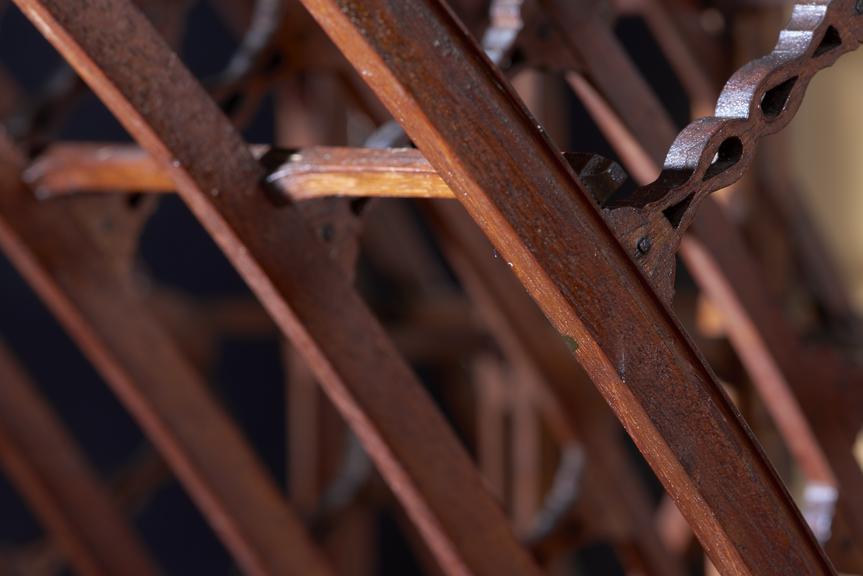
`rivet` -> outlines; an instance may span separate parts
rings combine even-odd
[[[650,250],[652,246],[652,243],[649,237],[645,236],[638,240],[637,245],[637,249],[640,255],[647,254]],[[863,0],[859,0],[857,1],[863,2]]]

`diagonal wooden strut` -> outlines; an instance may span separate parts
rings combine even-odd
[[[692,232],[682,239],[680,254],[691,274],[727,318],[729,339],[746,367],[767,408],[808,481],[839,487],[839,505],[849,529],[858,536],[863,534],[863,500],[858,489],[863,477],[850,448],[860,424],[856,391],[844,382],[860,380],[842,364],[841,358],[827,351],[816,354],[799,339],[766,288],[767,284],[760,269],[748,252],[740,234],[716,201],[707,197],[695,216]],[[640,143],[647,135],[638,123],[638,118],[656,113],[652,107],[642,107],[640,98],[624,106],[615,105],[606,95],[620,86],[600,85],[596,91],[571,78],[571,83],[629,169],[643,185],[649,183],[638,174],[657,173],[663,160],[663,151],[645,150]],[[669,144],[673,139],[672,122],[666,111],[661,110],[655,126]],[[640,80],[621,67],[616,74],[619,83],[629,87]]]
[[[0,457],[0,463],[76,571],[83,575],[120,574],[144,576],[159,574],[158,569],[139,538],[111,498],[110,492],[89,464],[81,450],[6,347],[0,342]]]
[[[832,574],[833,569],[747,428],[665,306],[654,296],[628,254],[624,253],[583,190],[513,94],[444,5],[432,0],[386,1],[304,0],[305,4],[447,182],[563,335],[577,342],[577,355],[693,527],[714,564],[728,574]]]
[[[695,234],[683,239],[683,256],[697,279],[730,317],[730,335],[755,380],[809,481],[832,482],[834,474],[841,490],[840,505],[846,512],[846,521],[852,529],[857,529],[858,496],[853,487],[859,483],[860,474],[852,460],[850,445],[854,438],[853,426],[849,429],[842,418],[819,418],[843,403],[835,399],[827,383],[843,376],[835,359],[822,358],[819,392],[804,398],[806,380],[816,371],[807,363],[795,369],[800,360],[808,357],[783,319],[756,280],[759,274],[726,219],[709,199],[703,207],[707,215],[696,218]],[[364,196],[456,198],[448,187],[418,151],[411,149],[374,150],[343,148],[316,147],[297,150],[273,175],[273,181],[290,201],[342,194]],[[45,198],[84,192],[109,192],[132,184],[137,191],[168,192],[174,184],[140,148],[116,145],[62,144],[49,149],[25,173]],[[815,440],[832,453],[828,462]],[[613,111],[604,110],[605,123],[613,120]],[[703,227],[712,225],[714,230],[707,232]],[[812,437],[810,422],[816,424]],[[386,173],[386,182],[379,177]]]
[[[450,263],[494,330],[495,336],[512,362],[532,372],[546,394],[553,398],[568,424],[575,429],[586,453],[589,472],[597,476],[604,490],[596,490],[604,516],[614,518],[630,535],[637,569],[654,576],[680,574],[685,571],[658,539],[648,498],[627,458],[613,415],[579,369],[567,348],[567,343],[559,337],[501,260],[487,257],[492,249],[487,240],[461,207],[454,203],[436,202],[427,207]]]
[[[19,179],[25,162],[5,138],[0,138],[0,247],[82,349],[169,464],[240,566],[249,573],[330,574],[328,567],[257,458],[159,323],[155,321],[126,273],[67,206],[40,204]]]
[[[20,0],[17,4],[77,70],[135,138],[172,175],[181,196],[251,286],[274,319],[305,358],[321,384],[364,443],[373,459],[446,570],[452,573],[501,574],[534,574],[536,568],[515,540],[503,514],[489,496],[465,451],[362,301],[292,206],[276,212],[260,186],[263,171],[223,115],[133,5],[125,0],[51,1]]]

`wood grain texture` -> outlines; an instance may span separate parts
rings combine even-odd
[[[168,333],[154,320],[125,270],[102,242],[62,203],[40,204],[19,179],[25,163],[8,141],[0,138],[0,247],[61,323],[159,450],[240,566],[250,574],[330,574],[329,569],[271,479],[233,424],[207,390],[204,382],[178,350]]]
[[[851,443],[859,424],[859,401],[854,391],[861,379],[835,352],[808,347],[802,342],[770,293],[762,271],[747,249],[743,237],[717,202],[706,196],[693,216],[691,233],[680,240],[680,256],[695,279],[714,304],[722,311],[730,340],[747,370],[788,447],[808,481],[836,486],[840,489],[839,507],[850,530],[859,536],[863,509],[857,488],[863,477],[851,454]],[[616,106],[602,94],[573,85],[604,133],[641,185],[649,185],[643,175],[656,171],[663,161],[662,153],[645,149],[640,143],[645,134],[638,130],[637,118],[654,110],[635,101],[624,107]],[[755,121],[754,134],[746,145],[753,145],[759,130],[774,131],[780,126],[760,126],[764,119]],[[812,74],[833,61],[815,58],[805,73]],[[619,69],[617,79],[625,86],[636,81],[626,69]],[[803,85],[783,115],[792,115],[805,90]],[[725,91],[741,90],[746,84],[738,73],[736,84],[730,82]],[[804,45],[795,49],[795,54],[813,52],[816,46]],[[760,82],[749,91],[754,95],[771,82]],[[831,59],[857,45],[849,41]],[[660,125],[670,125],[668,114],[662,111]],[[807,38],[814,40],[821,39],[822,31]],[[826,18],[817,28],[822,30],[828,26]],[[629,131],[626,126],[634,126],[636,131]]]
[[[21,0],[17,4],[64,56],[149,154],[171,175],[183,200],[219,245],[306,361],[322,386],[365,445],[372,458],[442,564],[450,573],[533,574],[537,569],[514,537],[504,515],[488,494],[470,459],[428,396],[336,264],[293,205],[276,211],[261,186],[263,171],[235,130],[134,6],[126,0],[35,1]]]
[[[650,501],[619,439],[619,428],[614,422],[614,416],[573,359],[567,344],[552,327],[500,259],[489,258],[492,247],[461,207],[451,203],[434,203],[427,207],[451,265],[487,320],[510,361],[528,373],[541,389],[554,403],[570,432],[583,444],[588,463],[588,472],[596,478],[596,489],[581,498],[598,500],[602,518],[591,519],[600,524],[612,524],[625,533],[626,542],[618,545],[630,545],[637,560],[631,570],[643,570],[652,576],[685,574],[682,565],[659,540]]]
[[[453,193],[418,150],[407,148],[371,149],[317,146],[283,152],[286,159],[267,174],[267,182],[276,194],[283,195],[285,201],[300,201],[334,196],[363,197],[454,198]],[[41,199],[80,193],[131,192],[165,193],[174,191],[176,187],[169,173],[144,151],[135,145],[84,143],[58,143],[50,147],[33,162],[24,173],[24,178]],[[259,158],[272,150],[269,146],[257,145],[250,148],[252,154]]]
[[[734,409],[665,306],[657,298],[565,164],[475,44],[442,4],[429,0],[386,1],[304,0],[305,4],[454,191],[561,333],[578,343],[576,354],[692,525],[712,561],[729,574],[831,574],[833,570],[778,478]]]

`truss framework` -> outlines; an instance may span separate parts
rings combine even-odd
[[[526,65],[557,64],[642,187],[626,206],[609,202],[619,181],[615,167],[594,157],[561,156],[497,69],[446,6],[436,0],[302,0],[304,4],[421,151],[307,148],[289,153],[249,147],[140,11],[127,0],[64,1],[15,0],[139,143],[139,149],[74,145],[50,150],[28,168],[14,142],[1,143],[0,245],[66,327],[154,442],[244,569],[251,573],[329,573],[332,569],[202,384],[201,377],[129,284],[137,217],[122,214],[125,232],[106,238],[92,235],[93,220],[112,216],[112,198],[103,198],[72,220],[57,196],[118,187],[143,192],[177,192],[250,286],[360,440],[446,573],[525,574],[538,572],[469,458],[391,341],[350,284],[351,249],[340,264],[314,231],[314,216],[301,201],[329,196],[400,196],[459,200],[470,219],[454,204],[438,200],[426,209],[460,277],[496,332],[507,357],[549,399],[545,409],[563,441],[578,437],[593,467],[588,485],[599,493],[613,485],[627,498],[607,504],[650,574],[683,574],[678,561],[652,530],[649,507],[608,427],[610,416],[590,393],[568,385],[581,377],[567,357],[572,352],[667,489],[717,569],[728,574],[831,574],[832,566],[748,428],[669,308],[676,252],[726,317],[729,336],[808,480],[836,487],[843,521],[858,542],[863,535],[862,475],[849,450],[861,422],[860,376],[833,353],[805,349],[768,295],[734,225],[708,193],[739,178],[758,136],[788,123],[812,74],[856,46],[859,26],[853,2],[798,5],[775,53],[734,75],[719,99],[719,117],[694,123],[674,140],[673,124],[601,19],[600,4],[586,3],[577,14],[551,0],[530,5],[548,18],[577,23],[569,33],[555,29],[552,43],[527,21],[511,46],[525,42]],[[646,9],[695,96],[709,98],[708,80],[698,76],[663,14],[649,1]],[[558,331],[551,331],[504,267],[483,257],[489,251],[473,219]],[[742,105],[732,97],[742,91],[750,97]],[[668,215],[685,201],[679,218]]]

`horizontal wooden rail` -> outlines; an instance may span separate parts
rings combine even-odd
[[[417,149],[389,149],[310,147],[287,155],[285,161],[267,177],[271,185],[288,200],[296,201],[333,196],[366,197],[380,196],[418,198],[455,198],[451,190]],[[58,143],[47,149],[24,173],[24,178],[42,200],[76,193],[129,192],[164,193],[175,191],[176,186],[169,173],[139,147],[132,145],[97,143]],[[255,145],[250,151],[259,158],[271,149],[267,146]]]

